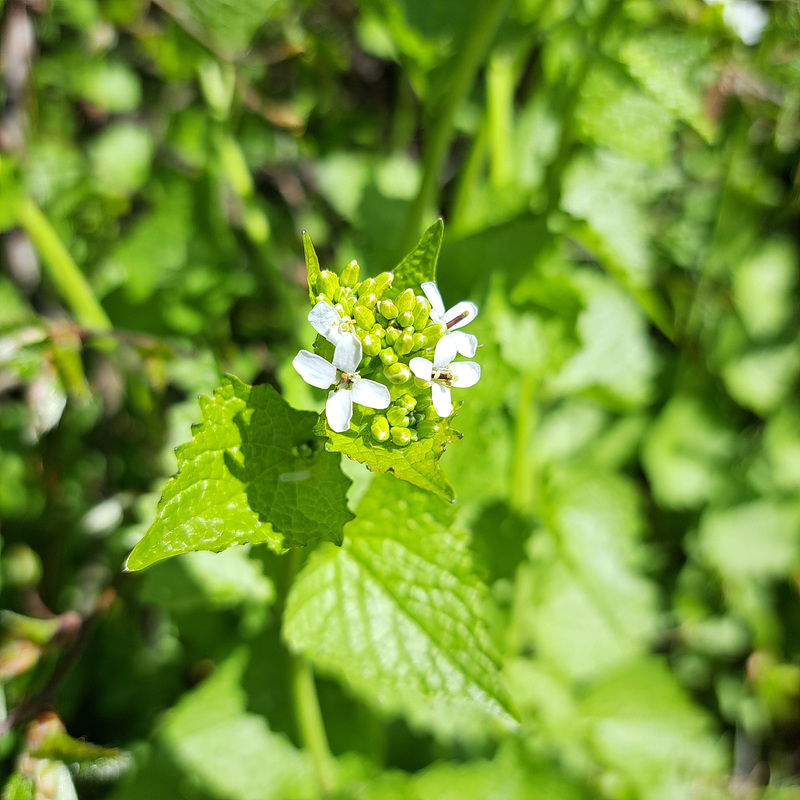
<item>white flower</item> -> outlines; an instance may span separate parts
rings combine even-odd
[[[467,301],[460,302],[446,311],[440,292],[434,282],[424,282],[421,287],[432,307],[430,315],[431,320],[435,323],[444,325],[447,330],[440,343],[446,338],[455,343],[457,352],[466,357],[470,358],[474,356],[477,348],[477,338],[473,335],[457,330],[470,322],[478,313],[477,306]]]
[[[452,341],[452,337],[446,335],[436,346],[433,363],[422,357],[412,358],[408,365],[416,377],[431,385],[433,405],[438,415],[444,418],[449,416],[452,412],[451,388],[469,388],[479,381],[481,373],[480,365],[470,361],[452,363],[456,353],[456,342]]]
[[[301,350],[295,357],[292,363],[294,368],[306,383],[316,387],[326,389],[335,383],[335,388],[329,392],[326,404],[326,416],[332,430],[340,433],[348,430],[353,412],[353,403],[377,409],[387,408],[390,403],[390,395],[387,387],[375,381],[361,378],[357,371],[362,357],[362,346],[360,341],[353,333],[342,333],[339,338],[335,348],[332,363],[321,357],[306,350]]]
[[[330,342],[335,345],[340,341],[345,333],[353,333],[354,327],[352,320],[348,317],[342,317],[336,309],[324,301],[319,301],[311,310],[308,315],[308,319],[314,330]]]

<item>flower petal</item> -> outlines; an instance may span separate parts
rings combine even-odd
[[[451,339],[456,343],[457,351],[459,354],[467,358],[473,358],[476,352],[478,343],[477,338],[473,335],[462,331],[456,330],[447,334],[446,337]]]
[[[358,378],[352,383],[352,387],[350,391],[351,396],[354,403],[376,409],[383,409],[389,406],[391,399],[389,391],[387,387],[375,381]]]
[[[340,433],[347,431],[349,428],[353,413],[353,402],[350,390],[341,388],[329,392],[326,404],[326,415],[330,428],[334,431]]]
[[[426,381],[430,381],[432,376],[433,364],[427,359],[420,357],[414,357],[409,362],[409,367],[415,376],[420,379]]]
[[[351,374],[357,371],[362,358],[362,346],[360,341],[353,333],[345,333],[341,337],[336,345],[332,361],[335,367],[345,373]]]
[[[451,393],[448,387],[437,384],[432,384],[432,399],[435,410],[439,416],[444,418],[449,416],[452,412],[452,406]]]
[[[452,386],[455,388],[468,388],[476,384],[480,378],[481,374],[481,366],[475,362],[467,361],[465,362],[457,362],[451,365],[450,369],[452,377]]]
[[[316,332],[321,335],[333,344],[337,344],[341,337],[340,327],[342,319],[338,312],[334,308],[324,301],[319,301],[308,314],[308,320]]]
[[[307,383],[318,388],[326,389],[336,381],[336,369],[333,364],[320,356],[305,350],[300,350],[293,360],[292,365],[303,380]]]
[[[440,319],[444,317],[445,309],[441,295],[435,283],[430,281],[421,284],[421,288],[431,305],[433,313]]]
[[[478,309],[476,305],[468,301],[463,301],[458,303],[447,311],[444,315],[444,323],[448,326],[448,330],[455,330],[468,324],[478,314]]]
[[[447,368],[455,358],[457,351],[457,342],[452,336],[445,334],[436,345],[434,353],[433,364],[434,369],[440,369]]]

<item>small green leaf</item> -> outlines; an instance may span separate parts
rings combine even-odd
[[[200,550],[220,551],[239,544],[265,542],[276,551],[320,540],[341,543],[342,527],[352,516],[346,505],[346,492],[350,482],[340,470],[338,459],[317,447],[311,430],[317,414],[293,410],[269,385],[250,387],[228,375],[212,399],[201,398],[202,423],[194,429],[194,440],[176,449],[180,471],[166,486],[155,522],[129,556],[127,568],[136,570],[176,554]]]
[[[487,588],[475,577],[466,534],[451,529],[453,510],[414,488],[377,476],[359,505],[357,521],[348,526],[348,537],[342,549],[324,548],[315,552],[292,588],[287,605],[284,634],[291,647],[306,654],[320,668],[334,674],[350,688],[388,714],[404,714],[413,724],[427,728],[446,738],[481,733],[492,724],[513,725],[509,703],[499,676],[497,657],[489,633]]]
[[[413,441],[404,446],[395,445],[391,440],[383,443],[377,442],[371,432],[371,423],[375,415],[372,411],[355,406],[350,429],[342,434],[331,430],[323,413],[314,432],[329,439],[326,449],[343,454],[365,465],[371,470],[377,472],[391,472],[397,477],[433,493],[447,502],[454,502],[456,494],[438,463],[447,444],[460,438],[460,434],[452,429],[447,421],[442,420],[438,430],[432,437]]]
[[[409,286],[417,291],[421,283],[435,280],[436,272],[436,267],[443,238],[444,228],[444,221],[440,218],[424,232],[418,244],[400,263],[393,271],[394,276],[393,287],[401,291]]]

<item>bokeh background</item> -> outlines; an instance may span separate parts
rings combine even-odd
[[[800,798],[800,341],[798,325],[798,154],[800,150],[800,5],[794,0],[426,0],[6,0],[0,3],[0,244],[0,517],[3,637],[0,664],[6,719],[0,744],[3,780],[30,765],[38,734],[26,722],[51,707],[70,735],[114,750],[38,753],[58,800],[79,797],[260,800],[319,797],[295,729],[277,620],[276,557],[262,548],[179,558],[135,576],[120,573],[126,555],[152,520],[160,490],[175,468],[174,450],[199,418],[197,395],[210,395],[224,373],[277,386],[296,407],[319,409],[321,398],[290,370],[293,353],[311,342],[300,231],[308,230],[325,267],[338,270],[354,257],[370,275],[392,268],[439,215],[446,221],[438,280],[447,306],[467,297],[478,304],[483,380],[468,394],[455,426],[466,434],[441,462],[459,496],[458,515],[496,606],[496,638],[521,729],[479,742],[444,742],[401,719],[388,719],[330,676],[318,676],[323,715],[342,773],[341,798],[718,798]],[[12,777],[3,797],[28,797]]]

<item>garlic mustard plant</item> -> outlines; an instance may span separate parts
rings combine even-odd
[[[331,429],[336,432],[343,432],[349,429],[352,417],[354,403],[376,409],[386,408],[390,402],[390,396],[388,388],[372,380],[361,378],[358,368],[362,359],[362,344],[353,333],[343,333],[340,337],[334,351],[332,363],[321,357],[306,350],[301,350],[293,359],[293,366],[303,380],[313,386],[325,389],[335,384],[335,388],[329,392],[326,404],[326,416]]]
[[[425,232],[416,248],[393,270],[360,280],[358,263],[352,261],[339,273],[320,269],[318,257],[308,236],[303,236],[311,307],[307,320],[320,336],[315,343],[315,354],[302,350],[293,362],[296,370],[308,384],[331,391],[314,433],[327,438],[326,449],[358,460],[377,472],[392,471],[394,475],[452,500],[453,490],[437,463],[448,444],[461,436],[450,426],[455,406],[450,397],[450,388],[471,386],[481,373],[478,365],[467,362],[452,364],[457,354],[473,356],[477,348],[476,338],[459,330],[476,316],[478,308],[466,300],[446,310],[434,279],[443,228],[440,220]],[[335,347],[331,364],[330,343]]]

